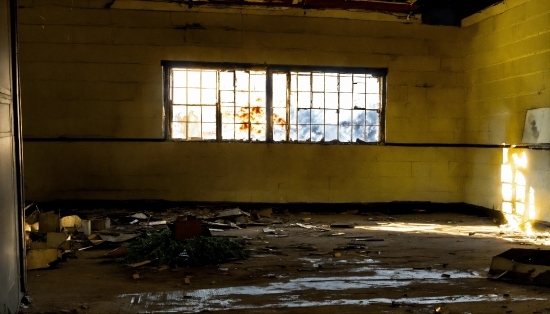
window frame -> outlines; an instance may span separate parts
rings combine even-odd
[[[384,145],[386,138],[386,119],[387,81],[387,68],[352,67],[316,66],[294,65],[274,65],[243,63],[209,62],[177,61],[166,61],[161,61],[163,75],[163,117],[162,130],[165,141],[176,142],[200,142],[259,143],[296,144],[352,145],[358,144],[373,145]],[[310,142],[297,140],[298,141],[273,141],[273,89],[272,74],[282,72],[314,72],[333,73],[362,74],[371,75],[379,78],[381,82],[379,122],[379,140],[375,142],[360,141],[360,140],[347,142],[333,141]],[[266,98],[265,102],[266,108],[266,137],[265,141],[245,140],[223,140],[219,135],[222,125],[220,110],[220,100],[218,99],[216,106],[216,122],[217,134],[216,139],[211,139],[191,140],[172,138],[171,131],[172,104],[170,100],[171,86],[171,79],[170,74],[172,70],[178,68],[211,70],[239,70],[256,71],[258,70],[266,72]]]

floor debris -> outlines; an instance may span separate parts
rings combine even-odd
[[[489,271],[489,274],[492,275],[491,279],[497,279],[508,280],[519,283],[538,285],[545,286],[550,286],[550,250],[546,250],[524,249],[514,248],[493,257]]]

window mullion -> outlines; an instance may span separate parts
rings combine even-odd
[[[289,142],[290,140],[290,130],[292,121],[290,119],[290,105],[291,85],[291,71],[287,72],[286,73],[287,80],[286,85],[286,120],[287,122],[285,131],[286,135],[286,141]]]
[[[216,112],[216,141],[221,141],[222,136],[221,135],[222,131],[221,102],[221,95],[220,88],[221,84],[220,79],[221,75],[220,74],[221,70],[217,70],[216,75],[217,73],[217,88],[216,86],[217,91]]]
[[[270,70],[266,68],[266,96],[265,94],[266,100],[266,142],[273,142],[273,117],[272,119],[273,111],[273,85],[272,74]]]

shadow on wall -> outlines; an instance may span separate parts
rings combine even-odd
[[[515,229],[520,229],[528,233],[532,232],[531,225],[537,214],[535,203],[535,189],[529,184],[527,174],[529,164],[526,152],[516,153],[511,153],[508,148],[503,148],[502,156],[501,175],[501,180],[502,202],[501,209],[508,222],[509,227]]]

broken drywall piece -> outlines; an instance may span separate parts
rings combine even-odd
[[[258,211],[257,214],[258,216],[263,217],[270,218],[272,215],[272,208],[266,208]]]
[[[72,216],[66,216],[61,218],[60,222],[62,227],[67,228],[76,228],[77,230],[82,228],[82,220],[79,216],[75,215],[70,215]]]
[[[97,219],[91,220],[91,230],[98,230],[96,231],[103,230],[109,230],[110,228],[111,222],[110,218],[106,218],[104,219]]]
[[[91,221],[89,220],[82,220],[81,223],[81,228],[79,231],[79,232],[83,232],[86,236],[90,236],[92,233],[91,225]]]
[[[88,236],[88,240],[95,246],[99,245],[104,242],[106,242],[97,234],[92,234]]]
[[[40,213],[38,218],[39,218],[39,233],[55,232],[59,232],[60,230],[60,220],[59,215],[54,213],[55,212],[50,212],[46,213]]]
[[[70,243],[71,236],[67,234],[64,232],[48,232],[46,237],[47,239],[47,247],[49,248],[53,248],[66,250],[70,250],[71,248],[71,241]]]
[[[50,267],[51,264],[61,258],[61,251],[57,249],[51,248],[47,248],[43,249],[33,249],[27,250],[26,254],[27,270],[46,268]]]
[[[135,214],[127,216],[127,217],[136,218],[134,219],[139,219],[143,220],[151,218],[149,216],[143,213],[135,213]]]
[[[28,216],[26,217],[25,222],[25,230],[31,232],[38,232],[39,228],[39,217],[40,211],[38,210],[36,210]]]
[[[510,280],[519,283],[531,284],[535,285],[550,286],[550,250],[520,249],[511,249],[492,258],[489,274],[493,276],[491,279],[497,279]]]
[[[235,209],[230,209],[224,210],[218,213],[216,217],[220,218],[223,217],[227,217],[238,216],[243,215],[250,216],[250,214],[246,212],[245,212],[238,208],[233,208]]]

